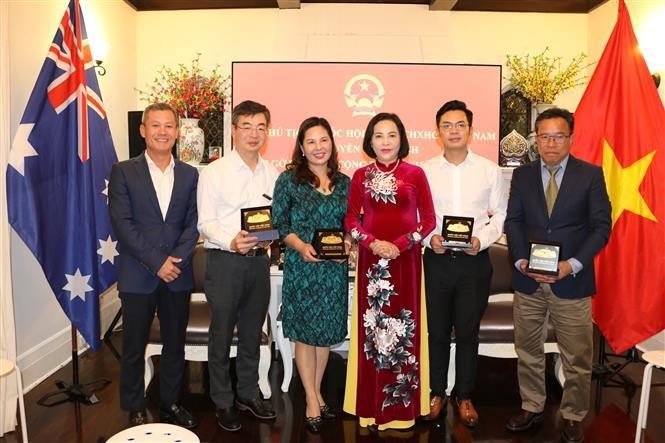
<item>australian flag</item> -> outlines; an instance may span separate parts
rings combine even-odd
[[[118,254],[108,215],[107,185],[111,168],[117,159],[96,76],[79,1],[71,0],[59,25],[28,102],[13,142],[6,174],[8,211],[10,224],[36,257],[60,305],[72,323],[95,351],[100,347],[99,296],[117,280],[115,258]]]

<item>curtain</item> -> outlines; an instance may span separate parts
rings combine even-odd
[[[0,358],[16,363],[16,352],[15,329],[10,259],[10,230],[7,213],[5,172],[7,167],[10,147],[10,97],[9,64],[9,7],[8,2],[1,1],[0,6],[0,117],[0,181]],[[7,432],[14,431],[17,424],[16,417],[17,399],[16,378],[16,370],[10,374],[0,379],[0,436]]]

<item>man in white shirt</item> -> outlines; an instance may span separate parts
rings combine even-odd
[[[478,415],[471,400],[471,394],[475,383],[479,324],[487,304],[492,270],[487,247],[501,236],[506,213],[507,195],[505,184],[497,164],[472,152],[468,147],[472,139],[472,125],[473,115],[464,102],[453,100],[444,104],[436,114],[437,131],[444,148],[443,154],[428,161],[423,168],[428,179],[436,212],[437,227],[425,240],[424,266],[429,335],[431,403],[431,412],[424,419],[436,420],[446,405],[447,376],[450,356],[451,332],[455,329],[456,359],[455,401],[461,419],[469,428],[478,425]],[[447,248],[443,245],[442,226],[444,216],[472,217],[474,221],[470,248],[462,249]]]
[[[144,354],[150,327],[157,309],[159,315],[161,335],[163,347],[160,359],[160,420],[188,428],[196,426],[197,422],[185,408],[177,404],[185,365],[184,356],[185,333],[188,320],[190,294],[193,287],[191,256],[198,238],[197,225],[196,193],[198,174],[196,169],[174,158],[171,153],[178,134],[178,118],[174,109],[166,103],[150,104],[144,111],[140,131],[146,142],[146,151],[139,156],[113,165],[109,183],[109,207],[111,222],[119,244],[119,265],[118,288],[122,306],[123,326],[123,349],[121,366],[120,397],[122,409],[129,412],[129,424],[133,426],[146,423],[144,379]]]
[[[232,137],[235,147],[229,154],[207,166],[201,173],[198,184],[199,230],[205,238],[204,246],[208,249],[205,290],[211,313],[209,336],[209,365],[211,397],[216,406],[219,426],[228,431],[238,431],[241,425],[234,408],[234,398],[229,369],[229,353],[234,329],[237,324],[238,338],[236,365],[238,397],[235,401],[236,407],[261,419],[274,419],[276,415],[269,403],[259,397],[258,378],[259,352],[262,325],[267,312],[270,296],[269,267],[266,245],[258,242],[256,237],[241,229],[241,209],[270,205],[278,171],[261,157],[259,152],[266,144],[270,115],[269,111],[264,105],[251,101],[245,101],[234,107],[232,114]]]

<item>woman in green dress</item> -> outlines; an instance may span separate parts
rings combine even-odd
[[[282,292],[282,320],[284,335],[295,341],[295,355],[296,365],[306,393],[306,428],[312,432],[319,432],[323,418],[335,418],[335,413],[326,403],[321,394],[321,382],[329,356],[330,346],[343,341],[347,335],[348,295],[348,268],[346,260],[325,260],[318,258],[312,243],[315,230],[325,228],[343,230],[343,222],[347,207],[347,198],[350,179],[339,171],[338,157],[331,127],[325,118],[311,117],[301,123],[290,163],[277,180],[274,193],[273,208],[273,221],[287,247],[285,257]],[[346,237],[344,241],[347,254],[351,239]]]

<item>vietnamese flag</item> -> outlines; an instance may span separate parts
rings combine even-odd
[[[597,294],[593,300],[593,318],[614,350],[619,353],[656,334],[665,328],[665,109],[638,46],[627,8],[623,0],[619,0],[618,20],[575,114],[574,141],[572,151],[577,157],[602,166],[612,206],[612,232],[608,244],[595,259]]]

